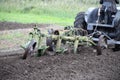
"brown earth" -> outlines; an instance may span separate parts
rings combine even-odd
[[[0,22],[0,35],[1,35],[0,39],[0,43],[1,47],[0,45],[0,51],[3,51],[4,48],[9,49],[9,50],[17,47],[18,49],[20,45],[24,45],[28,40],[28,36],[29,32],[33,31],[33,28],[36,26],[40,29],[42,33],[47,33],[47,30],[51,28],[57,29],[61,29],[64,27],[60,26],[51,24],[38,24],[34,23],[28,24],[23,24],[12,22]]]
[[[47,27],[51,24],[44,24],[46,25],[42,24],[33,23],[27,24],[22,24],[14,22],[0,22],[0,31],[7,30],[12,30],[19,29],[32,28],[36,26],[39,27]]]
[[[118,52],[112,52],[112,50],[108,49],[103,51],[103,54],[99,56],[98,57],[94,51],[93,53],[93,48],[87,47],[82,47],[78,54],[73,54],[73,52],[72,52],[68,54],[60,54],[52,56],[46,55],[39,57],[34,56],[32,57],[29,56],[26,60],[21,60],[22,54],[20,53],[24,52],[20,50],[18,51],[10,51],[6,52],[2,51],[5,53],[9,53],[9,55],[5,55],[0,57],[0,80],[120,80],[120,51]],[[15,25],[15,29],[18,29],[18,24],[19,26],[19,28],[25,28],[23,27],[29,25],[28,27],[33,24],[25,24],[5,22],[1,22],[0,25],[0,30],[9,30],[9,27],[10,24],[12,28],[13,30]],[[49,27],[49,25],[44,25],[42,24],[44,26]],[[3,54],[1,51],[0,54]],[[6,29],[5,27],[7,26],[8,26]],[[2,26],[2,28],[1,29],[1,24]],[[36,24],[39,25],[41,25],[40,24]],[[53,29],[55,27],[54,25]],[[3,26],[4,24],[4,28],[3,27]],[[5,23],[3,24],[2,23]],[[10,55],[11,54],[13,55]]]

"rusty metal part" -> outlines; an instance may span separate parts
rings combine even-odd
[[[23,55],[23,59],[26,59],[28,55],[32,54],[34,51],[37,43],[32,39],[25,49],[25,53]]]
[[[107,48],[108,47],[107,44],[107,40],[105,36],[103,35],[102,34],[99,38],[98,44],[103,48]]]
[[[51,39],[53,38],[47,38],[46,40],[46,44],[48,47],[48,49],[46,50],[51,51],[55,51],[55,44],[53,40]]]
[[[97,55],[101,55],[102,54],[102,50],[107,48],[108,46],[107,44],[107,40],[105,36],[103,35],[102,34],[99,38],[99,40],[96,48],[97,50]]]
[[[98,45],[96,46],[97,54],[97,55],[101,55],[102,54],[102,50],[100,46]]]

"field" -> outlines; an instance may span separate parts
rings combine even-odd
[[[94,0],[90,1],[89,0],[83,1],[85,0],[78,1],[80,0],[73,0],[75,1],[71,0],[0,0],[0,21],[10,21],[14,22],[31,23],[45,23],[64,25],[64,26],[69,25],[73,25],[74,18],[78,12],[87,10],[88,7],[98,6],[98,1]],[[88,4],[89,2],[89,6]],[[86,5],[87,3],[87,7]]]
[[[120,78],[120,63],[119,65],[120,59],[120,51],[116,52],[112,52],[112,50],[108,49],[104,50],[102,55],[98,56],[97,57],[96,52],[92,51],[95,49],[88,47],[81,47],[79,52],[77,53],[79,54],[73,54],[73,52],[71,52],[67,54],[59,54],[52,56],[48,55],[40,56],[42,57],[30,56],[26,60],[22,60],[21,58],[23,55],[24,50],[21,48],[19,46],[20,42],[24,41],[26,40],[25,38],[20,35],[21,37],[15,38],[17,39],[11,39],[15,41],[12,41],[8,42],[6,38],[6,42],[1,46],[4,46],[4,48],[0,49],[0,80],[119,80]],[[14,32],[22,32],[22,35],[26,35],[27,37],[27,33],[31,31],[31,26],[35,24],[28,24],[12,23],[4,22],[4,28],[5,29],[1,28],[0,34],[5,32],[6,33],[1,35],[10,34],[11,34]],[[43,32],[50,28],[62,29],[64,27],[56,26],[58,25],[53,25],[37,24],[38,26]],[[4,41],[5,40],[0,40],[0,42]],[[19,43],[15,43],[19,41],[20,41]],[[11,26],[9,27],[5,27],[6,26]],[[7,48],[5,48],[6,45]],[[12,29],[11,27],[12,25]],[[14,25],[14,29],[13,27]],[[24,27],[25,25],[25,29]]]
[[[94,49],[95,48],[83,46],[84,47],[79,47],[79,49],[78,54],[74,54],[73,51],[69,52],[70,53],[51,55],[46,55],[39,57],[35,56],[37,55],[32,56],[28,56],[27,60],[23,60],[22,58],[24,51],[20,46],[20,45],[24,45],[28,40],[28,35],[30,31],[32,31],[34,26],[37,25],[37,26],[43,33],[47,33],[47,30],[52,28],[55,29],[60,29],[60,30],[64,28],[64,26],[69,26],[67,25],[73,26],[74,20],[75,17],[77,13],[81,11],[85,11],[90,7],[99,6],[98,1],[96,0],[0,0],[0,80],[120,80],[120,51],[114,52],[111,49],[107,49],[103,50],[103,54],[98,56]]]

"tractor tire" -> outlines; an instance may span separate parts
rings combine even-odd
[[[116,15],[113,21],[115,22],[113,22],[115,27],[116,28],[117,28],[120,22],[120,12],[119,10],[116,14]]]
[[[120,41],[120,22],[118,26],[116,29],[116,33],[117,37],[116,40],[119,41]]]
[[[119,24],[116,28],[116,34],[117,36],[115,40],[118,41],[120,41],[120,22]],[[113,51],[120,51],[120,45],[119,44],[115,44],[115,48],[113,48]]]
[[[74,25],[75,28],[79,28],[86,29],[86,25],[87,25],[84,18],[85,14],[85,12],[80,12],[80,14],[79,12],[75,18]]]

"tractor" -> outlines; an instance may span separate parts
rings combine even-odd
[[[39,29],[35,26],[33,31],[29,33],[30,37],[30,38],[27,44],[23,46],[21,46],[25,51],[23,57],[23,59],[26,59],[29,54],[33,53],[37,53],[37,57],[38,56],[44,55],[44,54],[53,52],[56,53],[65,53],[66,51],[70,52],[73,51],[73,53],[77,53],[78,52],[78,48],[82,46],[91,46],[97,49],[97,55],[101,55],[102,54],[102,50],[108,48],[112,48],[114,52],[120,50],[120,7],[117,7],[117,12],[114,14],[110,16],[108,16],[109,14],[107,8],[109,8],[109,6],[107,6],[104,12],[104,22],[101,22],[100,13],[100,8],[90,8],[85,12],[79,12],[75,18],[74,25],[75,26],[68,26],[63,29],[65,30],[54,30],[52,29],[48,30],[48,34],[41,33],[41,30]],[[46,42],[44,46],[42,43],[43,41]],[[65,48],[67,44],[67,46],[69,47]],[[72,49],[72,50],[70,49],[71,47]]]
[[[75,18],[74,24],[74,28],[81,28],[87,31],[88,32],[88,36],[91,36],[94,42],[98,43],[97,47],[99,51],[100,50],[101,51],[100,49],[108,48],[112,48],[114,52],[115,51],[118,51],[120,48],[120,7],[117,7],[117,12],[114,14],[110,16],[112,20],[111,22],[109,20],[108,15],[109,14],[106,9],[106,11],[104,11],[105,16],[104,14],[104,21],[105,21],[104,23],[100,22],[100,8],[90,8],[85,12],[79,12]],[[85,35],[79,34],[83,36]],[[111,23],[107,23],[109,22],[110,22]]]

